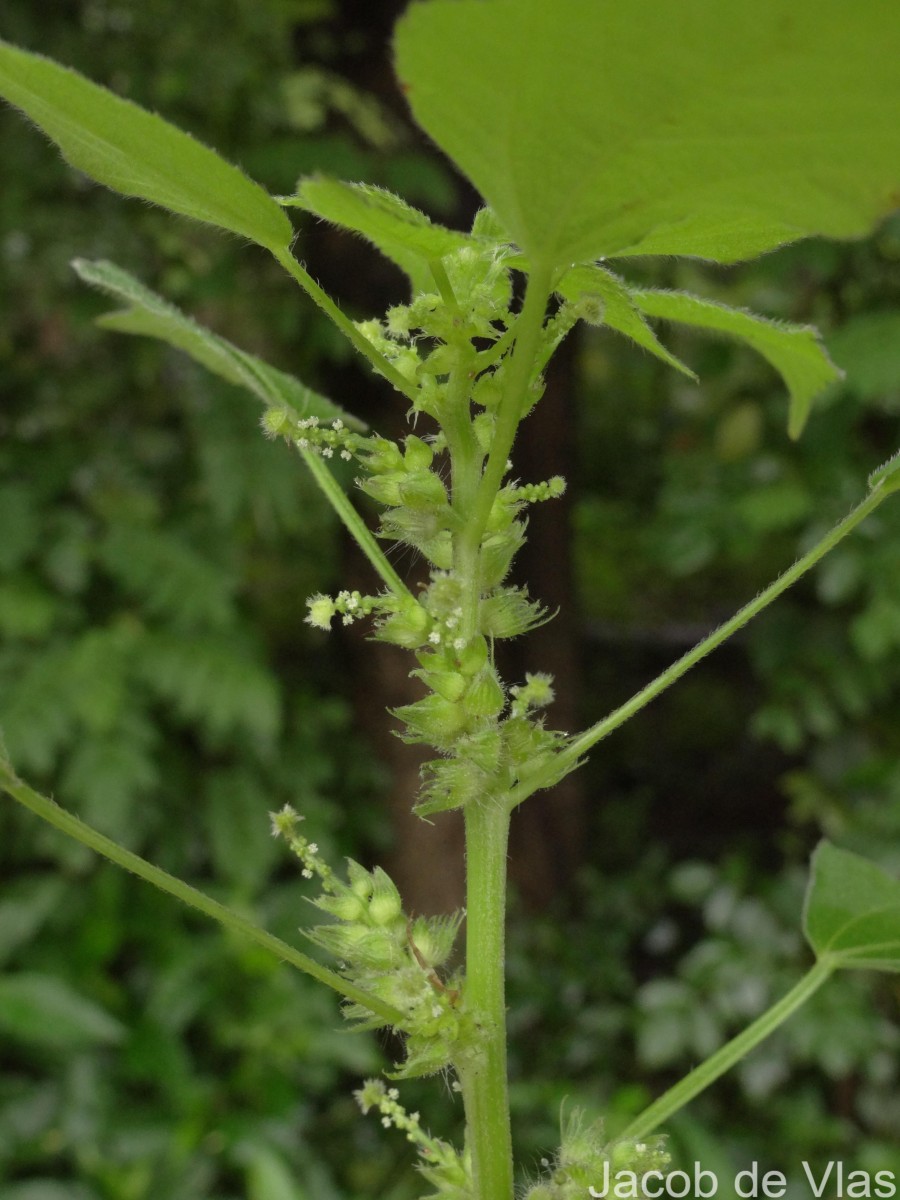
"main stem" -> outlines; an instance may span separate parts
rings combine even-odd
[[[466,1003],[478,1026],[479,1039],[472,1058],[464,1058],[456,1064],[463,1091],[468,1147],[471,1155],[474,1193],[478,1200],[513,1200],[512,1152],[507,1075],[507,1046],[504,975],[505,949],[506,871],[509,816],[505,806],[490,802],[468,807],[465,815],[467,866]]]
[[[513,1200],[513,1164],[508,1092],[505,974],[506,871],[510,805],[500,798],[467,805],[465,813],[467,893],[466,1005],[477,1027],[477,1042],[455,1062],[463,1092],[468,1148],[471,1158],[474,1196],[479,1200]],[[452,460],[453,506],[462,527],[455,540],[454,567],[463,583],[464,600],[461,633],[469,638],[478,631],[481,594],[481,544],[525,404],[537,355],[550,286],[549,270],[537,270],[529,279],[495,423],[493,442],[485,463],[474,442],[464,384],[471,361],[462,349],[448,391],[451,411],[444,423]]]

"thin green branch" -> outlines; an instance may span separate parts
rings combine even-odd
[[[299,448],[299,451],[305,463],[336,513],[380,577],[396,596],[412,598],[412,594],[394,570],[381,547],[345,493],[319,455],[312,450]]]
[[[287,248],[273,253],[275,258],[307,294],[329,317],[357,350],[368,360],[375,370],[390,382],[394,388],[411,400],[416,400],[417,386],[404,377],[372,344],[328,295],[312,278]]]
[[[507,468],[506,464],[520,423],[538,349],[545,312],[551,289],[551,270],[536,266],[528,278],[523,306],[515,325],[515,341],[506,371],[501,399],[498,405],[493,440],[480,483],[466,538],[479,547],[496,496]]]
[[[826,961],[819,961],[810,970],[788,993],[742,1032],[726,1044],[655,1101],[628,1126],[620,1136],[631,1139],[643,1139],[738,1062],[786,1020],[811,996],[820,988],[833,972],[834,966]]]
[[[429,268],[442,299],[449,310],[459,315],[460,307],[442,259],[429,260]]]
[[[618,728],[673,684],[702,659],[750,621],[805,574],[882,503],[890,493],[877,486],[846,518],[833,528],[811,549],[762,592],[660,675],[606,717],[585,731],[571,739],[553,760],[544,774],[530,778],[528,782],[514,789],[510,795],[511,806],[518,805],[535,792],[547,786],[575,767],[583,755]]]
[[[117,844],[27,785],[16,776],[8,762],[0,756],[0,788],[43,820],[112,862],[216,921],[229,930],[246,937],[278,958],[315,978],[347,999],[365,1007],[384,1020],[384,1024],[403,1029],[406,1022],[403,1013],[368,993],[200,891]]]

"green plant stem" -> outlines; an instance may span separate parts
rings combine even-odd
[[[429,267],[440,295],[450,311],[457,314],[461,311],[442,259],[434,259],[429,261]]]
[[[506,869],[509,816],[502,804],[472,804],[466,808],[467,902],[466,915],[466,1005],[480,1033],[476,1053],[455,1063],[463,1091],[468,1145],[472,1161],[474,1195],[480,1200],[513,1200],[513,1169],[507,1074],[507,1045],[505,995],[505,941]]]
[[[628,1126],[620,1136],[624,1138],[642,1139],[648,1135],[739,1061],[794,1013],[832,974],[834,966],[826,960],[820,960],[788,993],[742,1032],[726,1044],[655,1101]]]
[[[403,1013],[366,992],[202,892],[122,847],[17,778],[8,763],[0,758],[0,788],[33,813],[59,830],[112,862],[216,921],[229,930],[249,939],[285,962],[308,974],[346,998],[369,1009],[388,1024],[403,1029],[406,1023]]]
[[[329,469],[318,454],[311,450],[299,449],[306,465],[336,513],[380,577],[396,596],[412,598],[412,594],[394,570],[375,538]]]
[[[312,278],[288,249],[273,252],[274,257],[315,303],[319,306],[370,364],[399,391],[409,399],[414,400],[417,393],[416,385],[405,378],[372,344],[328,295]]]
[[[496,495],[501,485],[517,430],[524,413],[524,406],[538,351],[545,312],[551,289],[551,270],[537,265],[529,276],[522,308],[515,326],[515,339],[496,416],[493,439],[465,536],[476,546],[480,545]]]
[[[513,807],[575,767],[584,754],[628,720],[673,684],[702,659],[744,626],[805,574],[882,503],[889,493],[876,487],[846,518],[833,528],[809,551],[750,602],[625,703],[593,726],[571,739],[552,761],[545,774],[536,775],[510,793],[510,801]]]

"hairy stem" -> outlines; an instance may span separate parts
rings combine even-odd
[[[356,349],[367,359],[377,372],[385,378],[400,392],[412,401],[416,395],[416,385],[405,378],[378,351],[300,264],[288,249],[273,254],[275,258],[307,294],[336,325]]]
[[[375,538],[331,472],[318,455],[312,451],[300,449],[300,453],[318,485],[325,495],[334,510],[375,570],[391,591],[399,597],[413,596],[394,570]]]
[[[504,968],[505,953],[506,866],[509,817],[506,808],[495,803],[469,805],[466,810],[467,896],[466,967],[466,1003],[478,1027],[480,1038],[473,1057],[456,1062],[464,1097],[468,1146],[472,1157],[474,1195],[480,1200],[513,1200],[513,1170],[507,1077],[507,1047]]]
[[[112,862],[216,921],[229,930],[249,939],[285,962],[308,974],[346,998],[364,1006],[384,1020],[384,1024],[404,1028],[405,1016],[398,1010],[366,992],[202,892],[122,847],[17,778],[8,763],[0,757],[0,788],[43,820]]]
[[[816,963],[804,977],[790,991],[742,1032],[726,1044],[655,1101],[626,1128],[620,1137],[639,1139],[645,1137],[674,1114],[739,1061],[794,1013],[832,974],[834,968],[826,959]]]

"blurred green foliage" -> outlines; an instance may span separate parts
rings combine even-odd
[[[0,251],[0,725],[18,768],[108,834],[236,905],[291,940],[304,916],[303,885],[269,834],[267,812],[291,801],[315,824],[318,842],[335,857],[384,837],[370,802],[381,785],[352,732],[349,699],[333,678],[340,666],[302,626],[305,596],[334,582],[338,552],[332,518],[295,461],[260,436],[257,411],[242,397],[159,347],[110,337],[90,325],[103,306],[75,280],[68,261],[80,252],[121,261],[249,349],[259,350],[310,380],[343,363],[344,350],[258,253],[92,187],[64,167],[13,113],[0,112],[4,175]],[[365,1135],[349,1092],[351,1084],[382,1062],[374,1040],[341,1032],[334,1002],[307,981],[224,936],[4,806],[0,816],[0,1189],[4,1197],[225,1198],[279,1200],[346,1195],[348,1123]],[[314,165],[431,195],[446,187],[441,172],[411,157],[401,122],[332,67],[346,47],[336,5],[306,0],[205,0],[173,12],[169,4],[83,1],[43,11],[21,2],[4,9],[4,36],[73,65],[175,119],[281,192]]]
[[[307,815],[324,850],[361,856],[383,836],[376,775],[354,738],[340,661],[301,625],[305,597],[338,577],[333,523],[294,461],[260,436],[248,401],[159,347],[101,334],[89,321],[103,306],[74,280],[73,255],[117,260],[220,331],[317,385],[344,366],[345,350],[258,253],[85,185],[10,113],[0,112],[4,179],[0,210],[0,721],[17,769],[110,835],[249,911],[287,939],[303,919],[302,886],[269,837],[265,813],[289,800]],[[614,738],[590,770],[591,869],[559,913],[515,921],[510,962],[514,1097],[523,1149],[536,1155],[555,1143],[558,1106],[566,1094],[624,1123],[648,1095],[735,1031],[796,978],[801,863],[821,832],[900,871],[900,505],[889,505],[729,650]],[[340,1032],[331,997],[5,808],[0,808],[0,1178],[3,1200],[218,1200],[412,1196],[404,1152],[358,1118],[348,1080],[379,1065],[375,1042]],[[852,506],[870,470],[896,450],[900,387],[900,223],[855,246],[802,245],[733,272],[662,263],[649,280],[822,327],[848,380],[820,403],[800,444],[787,442],[785,397],[763,362],[727,344],[672,334],[668,343],[701,374],[699,389],[604,332],[586,334],[580,353],[575,566],[589,643],[586,721],[600,716],[765,583]],[[362,15],[327,0],[205,0],[174,10],[159,0],[68,0],[48,14],[18,0],[5,7],[3,36],[77,66],[186,126],[279,193],[312,168],[391,186],[426,208],[449,205],[443,170],[410,149],[402,122],[347,74],[343,56],[384,55]],[[857,977],[837,981],[673,1130],[685,1155],[767,1160],[852,1154],[858,1166],[897,1168],[897,986]],[[347,257],[355,299],[370,259]],[[424,1109],[440,1131],[440,1103]]]

